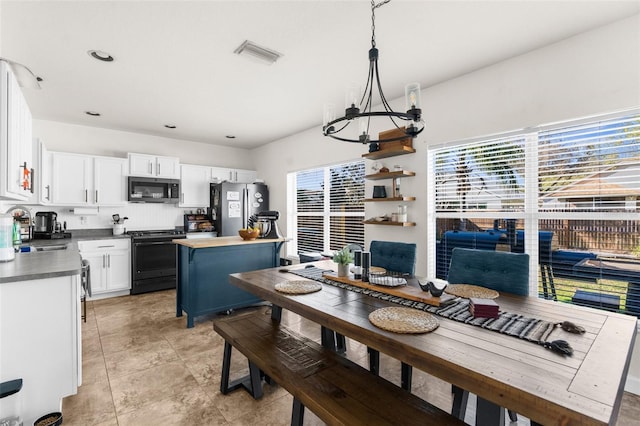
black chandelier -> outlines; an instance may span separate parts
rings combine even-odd
[[[347,90],[345,116],[335,119],[335,110],[330,106],[325,107],[323,123],[323,134],[338,140],[348,142],[367,143],[371,144],[370,152],[379,149],[378,143],[397,141],[409,137],[413,138],[424,130],[424,122],[421,118],[420,83],[411,83],[405,86],[406,113],[397,112],[393,111],[383,93],[378,72],[378,51],[375,40],[375,9],[389,2],[391,0],[384,0],[377,3],[371,0],[372,26],[371,48],[369,52],[369,68],[366,86],[358,103],[359,92],[357,88],[352,87]],[[398,122],[404,122],[404,135],[375,140],[371,139],[369,131],[372,119],[378,117],[388,117],[396,128],[401,128]],[[358,139],[338,136],[340,132],[344,130],[353,122],[357,122],[358,130]],[[373,91],[376,85],[384,111],[372,111]]]

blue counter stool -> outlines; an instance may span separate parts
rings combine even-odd
[[[461,248],[453,248],[452,255],[447,279],[450,284],[473,284],[501,292],[524,296],[529,295],[529,255],[524,253],[517,253]],[[452,386],[453,397],[452,415],[464,420],[469,392],[456,386]],[[517,421],[517,414],[509,409],[508,414],[511,421]],[[476,415],[482,415],[478,409]]]

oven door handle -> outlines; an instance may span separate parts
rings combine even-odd
[[[160,245],[164,245],[173,244],[172,242],[168,241],[162,241],[158,242],[140,242],[134,243],[134,246],[145,246]]]

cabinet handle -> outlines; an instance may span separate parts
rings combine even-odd
[[[89,190],[85,189],[85,202],[88,202],[88,191]]]
[[[98,190],[95,190],[95,202],[98,203]]]
[[[104,255],[102,256],[103,262],[102,267],[105,268],[106,266],[106,255],[102,254]]]
[[[50,185],[48,185],[44,188],[46,188],[47,192],[46,200],[50,201]]]
[[[108,264],[108,268],[110,268],[110,254],[107,255]]]
[[[157,175],[160,175],[161,173],[161,164],[159,163],[157,163]]]
[[[229,171],[229,177],[230,181],[233,181],[233,171]]]
[[[33,195],[34,191],[34,170],[35,169],[31,168],[30,181],[30,191]]]

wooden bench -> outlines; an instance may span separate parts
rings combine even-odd
[[[332,425],[384,424],[423,425],[431,424],[444,425],[465,425],[449,414],[334,352],[303,336],[299,335],[273,320],[263,312],[256,312],[214,322],[214,330],[225,339],[225,357],[223,364],[221,391],[225,394],[235,386],[229,386],[229,366],[232,346],[248,358],[250,365],[250,376],[245,380],[238,380],[235,389],[243,382],[256,399],[261,396],[261,378],[270,378],[294,396],[291,425],[303,425],[304,407],[310,408],[323,422]]]

